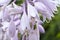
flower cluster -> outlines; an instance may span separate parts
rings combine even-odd
[[[2,32],[0,32],[0,34],[2,34],[0,40],[20,40],[18,39],[18,33],[21,33],[22,36],[22,40],[39,40],[41,38],[39,37],[39,31],[40,33],[45,33],[45,31],[44,28],[42,27],[42,23],[45,22],[48,19],[48,20],[51,20],[53,16],[54,17],[54,14],[53,13],[55,13],[55,11],[57,11],[57,6],[59,5],[57,3],[55,0],[24,0],[24,2],[19,6],[17,4],[15,4],[16,0],[13,1],[12,0],[0,0],[0,31],[2,31]],[[41,20],[41,15],[44,18]],[[5,38],[8,37],[8,39]],[[12,1],[12,2],[11,1]],[[3,34],[2,34],[3,33]]]

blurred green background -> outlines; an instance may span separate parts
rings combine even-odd
[[[43,25],[43,27],[44,27],[46,32],[44,33],[46,34],[41,34],[41,40],[60,40],[60,7],[58,7],[58,11],[56,13],[54,18],[52,18],[52,19],[49,23],[45,22]]]
[[[45,22],[43,25],[43,27],[44,27],[46,32],[43,34],[41,32],[41,36],[40,34],[41,38],[40,36],[41,40],[60,40],[60,8],[58,6],[58,11],[56,12],[57,14],[56,13],[54,18],[52,18],[52,19],[49,23]],[[17,0],[16,4],[20,5],[23,1],[24,0]]]

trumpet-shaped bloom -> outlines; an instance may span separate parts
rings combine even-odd
[[[17,37],[19,30],[20,32],[23,36],[22,40],[26,40],[24,39],[28,40],[26,39],[31,40],[39,40],[39,36],[40,38],[39,33],[40,32],[41,33],[45,33],[45,31],[42,25],[41,24],[46,21],[46,19],[50,20],[53,18],[51,17],[55,17],[54,16],[53,12],[54,14],[56,10],[57,12],[57,5],[55,0],[25,0],[23,4],[20,6],[19,6],[15,4],[16,0],[15,0],[10,4],[8,4],[12,1],[10,0],[0,0],[0,9],[1,7],[0,14],[0,19],[2,19],[2,23],[1,21],[0,24],[4,25],[2,27],[2,28],[5,32],[10,38],[12,40],[18,40],[18,35]],[[44,21],[40,20],[40,16],[44,17],[43,18],[43,20]],[[27,34],[28,34],[28,35],[27,36]],[[26,37],[25,38],[25,36],[26,36]]]
[[[51,20],[51,17],[55,17],[54,16],[53,12],[54,14],[56,10],[57,12],[57,6],[56,1],[50,0],[32,0],[35,2],[31,3],[32,1],[29,2],[33,5],[34,3],[34,7],[38,10],[37,11],[42,14],[43,18],[43,21],[45,21],[47,17],[48,20]]]
[[[25,10],[23,14],[24,15],[22,15],[20,27],[21,27],[23,31],[27,28],[30,29],[29,26],[30,28],[28,16],[26,15]]]

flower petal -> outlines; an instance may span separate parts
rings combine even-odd
[[[7,30],[5,29],[9,27],[9,22],[5,22],[7,21],[3,22],[2,23],[3,27],[1,28],[5,31]]]
[[[15,36],[10,39],[12,40],[18,40],[18,30],[16,30]]]
[[[3,17],[3,11],[0,11],[0,19],[4,18]]]
[[[10,3],[12,1],[10,0],[0,0],[0,5],[5,5]]]
[[[38,25],[39,30],[41,33],[45,33],[45,32],[44,28],[40,25]]]
[[[30,17],[33,16],[31,17],[36,17],[36,16],[38,13],[36,9],[30,4],[28,2],[28,7],[27,5],[28,9],[27,7],[28,12],[28,16]],[[33,10],[32,11],[32,9],[33,9]]]
[[[24,12],[22,16],[21,20],[20,24],[21,22],[20,26],[23,31],[26,29],[26,26],[29,30],[30,28],[29,21],[28,17],[25,12]]]
[[[11,21],[9,27],[9,35],[12,37],[14,37],[16,31],[16,27],[13,21]]]
[[[41,13],[43,17],[43,21],[45,21],[47,17],[50,21],[52,16],[53,17],[54,17],[53,13],[41,2],[35,2],[34,5],[35,3],[35,7],[38,11],[39,12]]]

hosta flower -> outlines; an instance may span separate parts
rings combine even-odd
[[[3,17],[4,10],[7,5],[12,1],[10,0],[0,0],[0,19],[4,18]]]
[[[4,9],[2,9],[2,13],[0,13],[0,14],[3,14],[1,15],[1,18],[3,21],[2,23],[3,24],[3,27],[2,27],[4,31],[6,31],[7,32],[8,31],[8,34],[11,38],[15,36],[15,32],[16,32],[16,26],[19,26],[20,25],[20,19],[19,18],[20,18],[20,13],[22,13],[22,11],[20,6],[17,6],[16,4],[13,3],[7,6]],[[15,18],[11,21],[12,15]],[[13,7],[13,6],[15,6]],[[6,31],[6,30],[8,30]],[[13,5],[12,5],[13,4]],[[13,31],[12,31],[13,30]]]
[[[37,10],[33,7],[33,6],[28,3],[28,17],[33,17],[35,18],[35,22],[36,20],[38,24],[39,20],[38,22],[39,17]],[[33,23],[34,23],[34,19],[32,22]],[[38,18],[36,17],[37,15],[38,17]],[[32,9],[34,10],[31,10]],[[29,11],[30,10],[32,11]],[[32,18],[32,19],[33,19],[34,18]],[[31,20],[31,19],[30,18],[30,20]]]
[[[39,30],[41,33],[45,33],[45,32],[44,28],[40,25],[38,25]]]
[[[14,37],[16,31],[16,27],[13,21],[11,21],[9,27],[9,35],[12,37]]]
[[[37,2],[35,3],[36,6],[35,7],[37,8],[38,11],[41,12],[42,16],[43,16],[43,20],[45,21],[47,17],[49,20],[51,20],[51,15],[53,17],[54,15],[52,14],[52,12],[50,12],[44,4]],[[40,5],[38,6],[38,5]],[[37,5],[36,4],[37,4]]]
[[[31,30],[31,32],[29,32],[29,40],[39,40],[39,32],[36,28],[36,30]]]
[[[0,6],[3,6],[8,4],[12,1],[10,0],[0,0]]]
[[[29,3],[27,5],[28,17],[36,17],[38,13],[34,7]],[[33,9],[33,10],[32,11],[32,9]]]
[[[21,22],[20,27],[21,27],[23,31],[27,28],[25,27],[29,28],[30,27],[29,22],[28,16],[26,15],[25,10],[22,16],[21,20],[20,24]]]
[[[40,37],[39,34],[40,36],[39,31],[41,33],[45,33],[45,31],[42,25],[42,23],[46,21],[48,18],[48,20],[52,20],[52,16],[53,18],[54,16],[53,12],[54,14],[56,10],[57,12],[57,5],[55,0],[25,0],[21,6],[17,6],[19,5],[15,4],[16,0],[14,0],[15,1],[11,2],[13,0],[1,0],[0,1],[0,7],[1,5],[0,9],[1,7],[0,12],[0,20],[1,18],[2,22],[0,22],[0,24],[4,25],[1,27],[5,33],[4,32],[6,38],[6,34],[10,39],[11,40],[18,40],[18,33],[21,33],[22,37],[22,40],[39,40]],[[41,20],[40,16],[41,17],[42,15],[43,19]],[[10,2],[12,3],[10,4],[9,5]]]
[[[18,40],[18,30],[16,30],[14,37],[11,38],[11,40]]]
[[[57,4],[55,3],[55,1],[51,0],[48,1],[48,0],[33,0],[33,1],[26,1],[27,2],[27,10],[26,11],[28,12],[28,15],[27,15],[28,17],[31,20],[31,17],[34,21],[31,22],[31,26],[33,30],[32,31],[33,31],[33,34],[35,34],[34,31],[33,31],[34,29],[33,28],[34,28],[34,25],[38,25],[36,27],[38,27],[36,29],[38,29],[38,31],[40,30],[41,33],[45,33],[45,31],[44,28],[41,26],[41,24],[39,24],[38,19],[39,19],[39,15],[38,14],[41,13],[41,15],[43,16],[43,22],[46,21],[46,17],[48,20],[51,20],[53,16],[54,17],[54,14],[53,13],[55,13],[55,11],[57,11]],[[39,34],[37,34],[37,36],[33,36],[32,34],[31,37],[30,37],[31,39],[30,40],[33,40],[34,39],[34,40],[39,40],[39,39],[34,39],[34,37],[36,37],[37,38],[37,37]],[[40,33],[35,31],[36,33]],[[32,39],[31,37],[33,37]],[[51,7],[52,6],[52,7]],[[37,21],[36,20],[37,20]],[[37,22],[37,23],[36,22]],[[30,34],[29,34],[30,35]],[[39,38],[39,37],[38,38]]]
[[[52,17],[54,17],[53,12],[54,14],[57,9],[57,3],[56,5],[55,1],[51,0],[47,1],[49,0],[33,0],[34,2],[33,3],[29,2],[33,5],[34,5],[34,6],[39,13],[41,13],[41,14],[43,17],[43,23],[46,19],[47,18],[49,20],[51,20]]]
[[[5,32],[6,30],[9,26],[9,22],[5,22],[7,21],[0,23],[4,26],[2,28]]]

